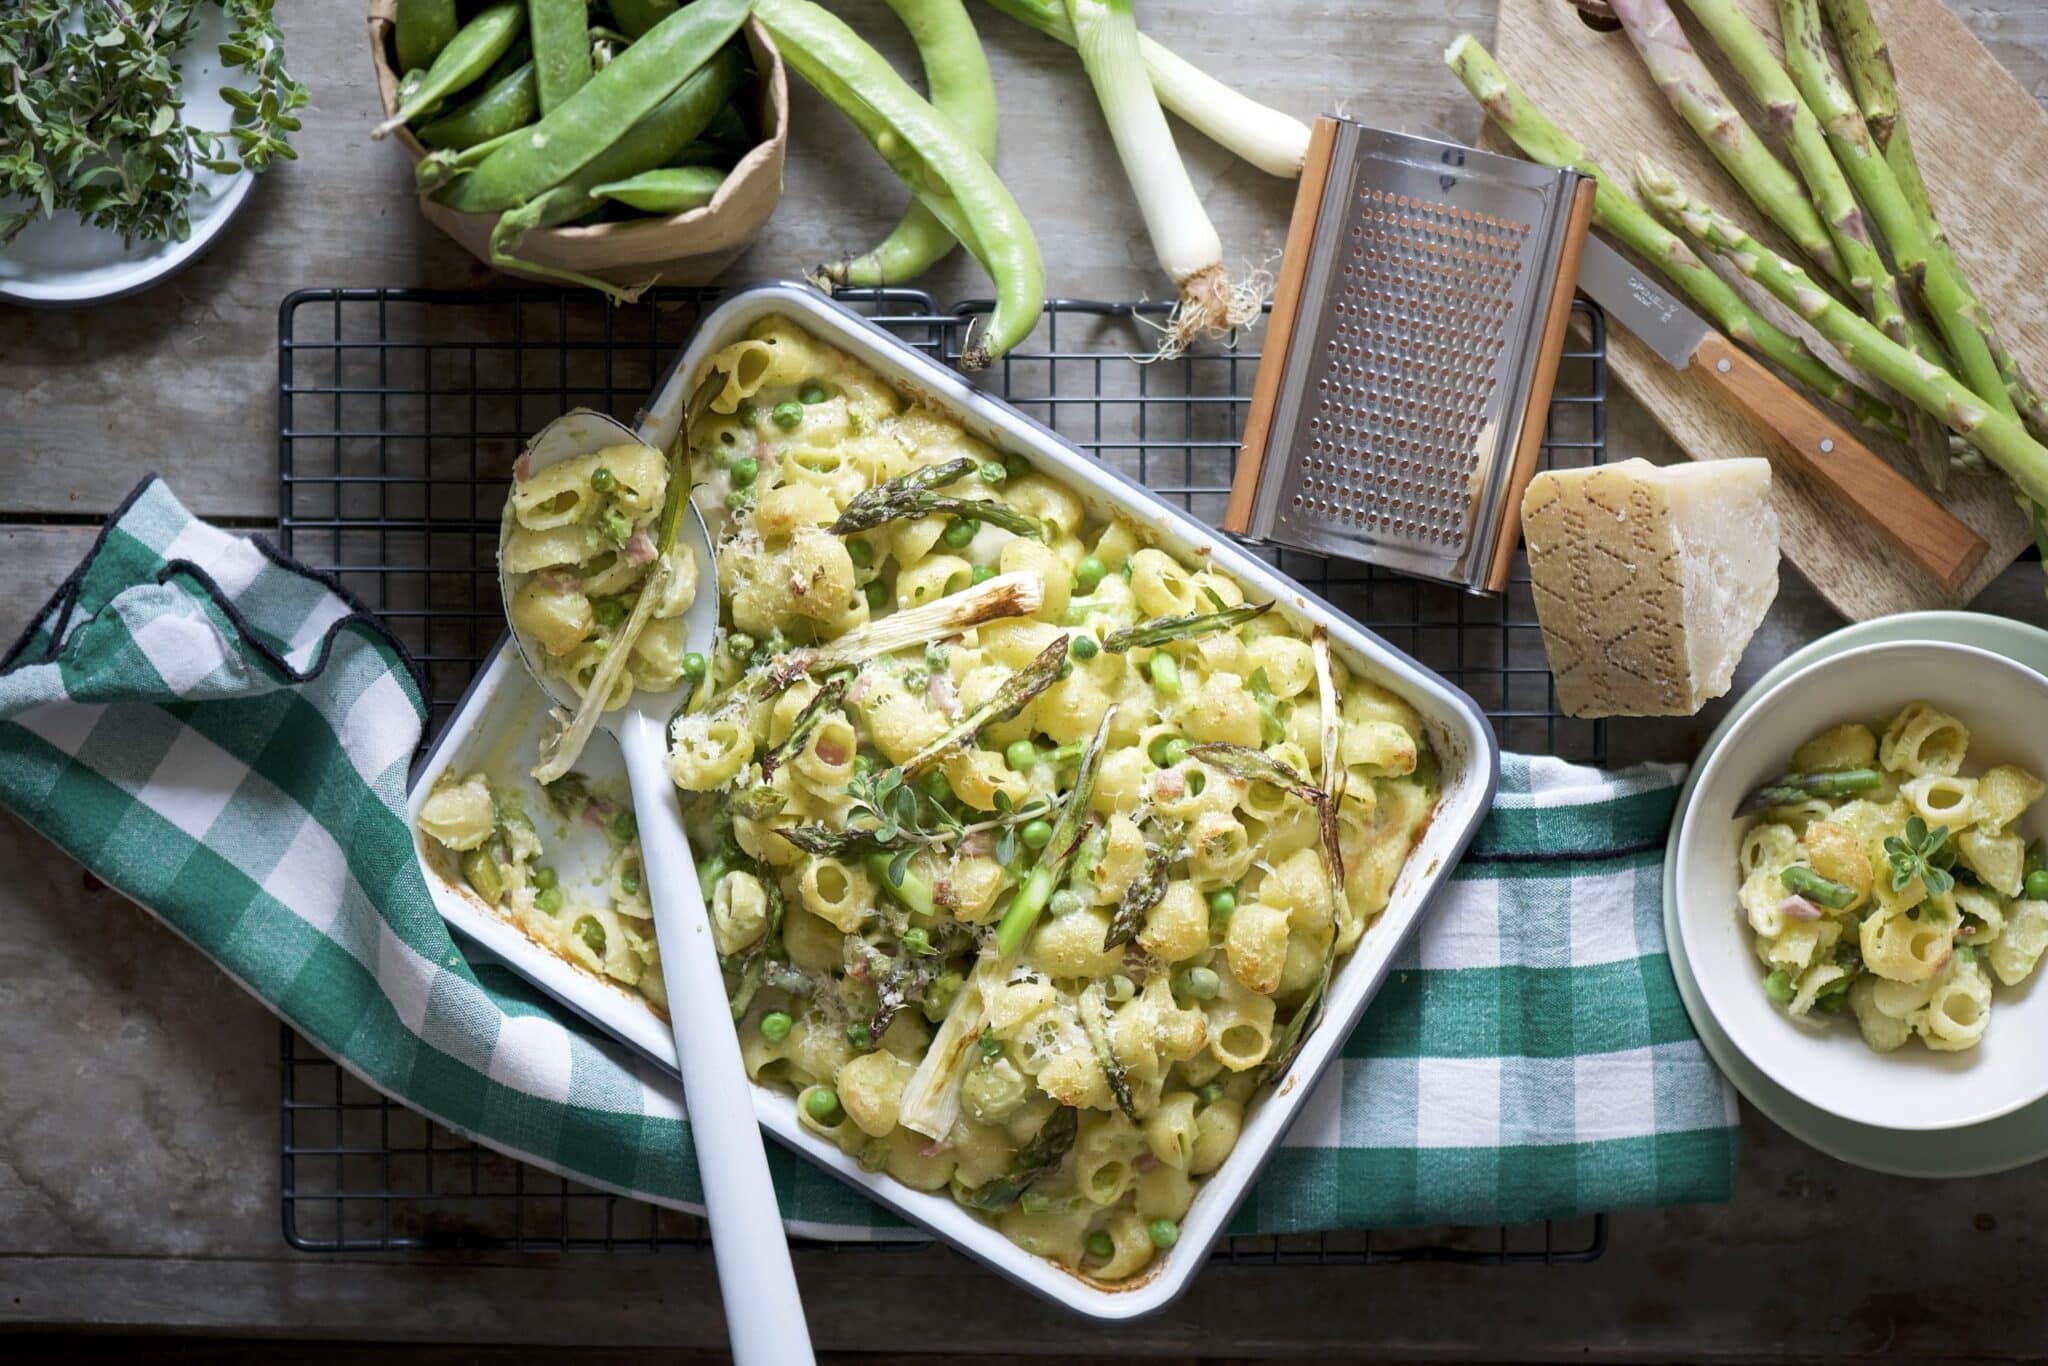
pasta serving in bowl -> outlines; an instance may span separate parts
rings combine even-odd
[[[1916,1039],[1932,1050],[1958,1052],[1978,1046],[1991,1022],[1994,983],[2015,988],[2031,976],[2048,946],[2048,877],[2039,840],[2028,842],[2014,827],[2045,791],[2043,781],[2017,764],[1999,764],[1974,777],[1963,774],[1970,733],[1961,720],[1924,700],[1914,700],[1879,729],[1851,721],[1820,733],[1793,752],[1787,771],[1759,789],[1744,805],[1758,814],[1740,843],[1741,903],[1764,968],[1763,991],[1796,1019],[1848,1013],[1871,1049],[1886,1053]]]
[[[1679,839],[1676,893],[1685,952],[1717,1022],[1756,1065],[1801,1098],[1854,1121],[1896,1129],[1944,1129],[1982,1121],[2048,1094],[2048,1070],[2031,1038],[2048,1018],[2048,1000],[2030,986],[2048,941],[2048,874],[2041,871],[2043,772],[2048,772],[2048,739],[2033,720],[2048,697],[2048,680],[2010,661],[1963,646],[1929,641],[1874,645],[1832,656],[1784,680],[1744,715],[1706,761]]]
[[[1039,1294],[1106,1320],[1154,1311],[1184,1289],[1489,807],[1498,765],[1490,727],[1469,700],[1261,563],[845,309],[795,285],[742,290],[712,312],[649,410],[721,376],[709,414],[690,423],[692,496],[711,533],[719,624],[714,649],[633,669],[673,668],[685,698],[669,725],[666,761],[695,857],[760,1122],[799,1153]],[[435,889],[442,913],[576,1009],[666,1066],[676,1058],[666,1028],[651,1028],[660,973],[620,974],[542,933],[507,933],[527,890],[486,916],[458,881]],[[573,684],[610,648],[598,607],[634,587],[587,588],[626,560],[636,513],[601,501],[575,505],[581,539],[532,572],[569,610],[556,658]],[[466,783],[524,687],[501,651],[416,777],[415,809]],[[521,864],[501,820],[479,846]],[[423,827],[423,844],[458,871],[463,852]],[[506,878],[531,889],[530,857]]]

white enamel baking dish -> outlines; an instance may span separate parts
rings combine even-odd
[[[976,389],[958,374],[806,286],[775,282],[738,291],[709,314],[650,408],[657,412],[679,408],[685,382],[714,353],[768,315],[784,314],[821,339],[848,352],[903,389],[938,406],[998,449],[1020,451],[1103,506],[1116,508],[1151,531],[1163,548],[1187,560],[1208,559],[1237,577],[1254,600],[1272,596],[1297,623],[1326,625],[1341,656],[1418,708],[1441,764],[1444,792],[1431,824],[1397,882],[1388,909],[1333,978],[1327,1015],[1284,1076],[1252,1107],[1236,1150],[1204,1184],[1182,1224],[1182,1238],[1143,1278],[1116,1288],[1098,1285],[1019,1248],[944,1195],[915,1192],[884,1175],[865,1172],[838,1148],[800,1129],[791,1095],[755,1086],[752,1099],[761,1123],[783,1144],[1015,1282],[1077,1313],[1104,1320],[1130,1319],[1160,1309],[1188,1288],[1236,1208],[1385,978],[1394,957],[1471,839],[1491,803],[1498,776],[1498,751],[1490,723],[1469,697],[1255,557],[1121,475],[1084,455],[1038,423]],[[447,921],[601,1028],[673,1072],[676,1054],[670,1031],[638,997],[583,973],[527,939],[476,900],[421,850],[430,886]],[[411,815],[444,768],[462,772],[535,724],[532,688],[508,645],[501,645],[414,776]]]

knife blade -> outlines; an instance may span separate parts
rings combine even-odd
[[[1597,237],[1587,236],[1578,285],[1617,324],[1626,329],[1675,371],[1697,377],[1736,407],[1782,456],[1829,488],[1950,592],[1959,588],[1989,550],[1984,540],[1903,474],[1676,297],[1656,278]]]

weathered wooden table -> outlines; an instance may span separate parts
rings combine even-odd
[[[87,1326],[289,1338],[717,1346],[723,1332],[709,1260],[668,1256],[304,1256],[278,1237],[276,1028],[268,1015],[189,949],[5,816],[0,820],[0,1187],[0,1328]],[[878,1256],[799,1252],[799,1269],[821,1347],[995,1352],[1654,1358],[1862,1355],[2007,1359],[2048,1353],[2048,1309],[2038,1270],[2048,1191],[2032,1171],[1944,1185],[1884,1178],[1822,1158],[1751,1113],[1733,1204],[1617,1215],[1603,1261],[1568,1269],[1219,1267],[1163,1318],[1110,1331],[1053,1312],[943,1249]],[[204,263],[147,296],[89,311],[0,314],[0,637],[11,638],[85,551],[98,519],[148,470],[162,471],[196,510],[227,525],[261,529],[275,520],[275,321],[282,296],[305,285],[481,285],[491,277],[418,217],[400,154],[368,140],[375,99],[358,4],[283,0],[294,65],[313,89],[299,160],[270,175],[246,213]],[[1491,1],[1153,0],[1148,22],[1192,57],[1280,107],[1472,133],[1477,120],[1437,57],[1458,30],[1491,31]],[[1069,296],[1132,298],[1161,284],[1080,71],[1063,50],[988,14],[980,16],[1003,97],[1002,167],[1044,241],[1053,290]],[[799,89],[787,195],[771,229],[730,278],[783,274],[878,234],[897,213],[899,193],[833,112]],[[1191,160],[1233,257],[1256,262],[1277,251],[1292,191],[1189,137]],[[2048,6],[2037,0],[1954,0],[1960,13],[2032,91],[2048,99]],[[1768,628],[1750,650],[1737,691],[1789,649],[1839,623],[1790,572]],[[1716,716],[1612,727],[1612,758],[1686,758]],[[2040,570],[2009,572],[1978,606],[2043,621]],[[1623,395],[1611,415],[1614,454],[1673,454]],[[942,300],[986,291],[972,267],[954,260],[924,284]],[[847,7],[887,31],[882,5],[865,0]]]

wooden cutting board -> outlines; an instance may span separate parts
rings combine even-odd
[[[2048,378],[2048,115],[1940,0],[1871,0],[1896,64],[1903,105],[1935,205],[1968,276],[1995,313],[2001,334],[2039,384]],[[1495,53],[1508,73],[1611,174],[1626,182],[1637,154],[1652,154],[1779,249],[1790,252],[1667,105],[1623,32],[1601,33],[1586,26],[1568,0],[1500,0]],[[1968,602],[2032,540],[2002,478],[1989,474],[1952,473],[1944,503],[1986,539],[1991,551],[1959,593],[1947,593],[1869,530],[1779,463],[1776,484],[1784,554],[1837,609],[1852,620]],[[1625,331],[1613,327],[1608,335],[1612,369],[1686,453],[1696,460],[1769,454],[1763,441],[1703,384],[1673,371]],[[1701,34],[1692,29],[1696,43],[1760,132],[1766,126]],[[1775,43],[1775,0],[1737,0]],[[1907,475],[1918,478],[1910,452],[1860,432]],[[1765,310],[1788,327],[1793,319],[1772,301]],[[1489,144],[1508,149],[1498,130],[1488,129]],[[1742,280],[1744,292],[1761,301],[1761,293]]]

